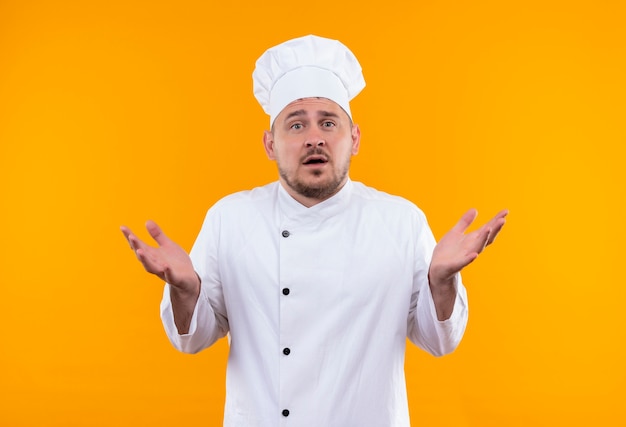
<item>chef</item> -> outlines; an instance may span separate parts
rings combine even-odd
[[[360,127],[353,122],[349,103],[365,86],[360,64],[350,50],[338,41],[311,35],[287,41],[266,51],[257,61],[253,76],[254,94],[271,120],[263,138],[266,155],[277,164],[278,181],[254,189],[229,195],[211,206],[189,256],[151,221],[146,225],[157,246],[147,245],[126,227],[121,229],[145,269],[166,281],[161,308],[162,321],[170,341],[179,350],[190,353],[201,351],[228,334],[230,345],[228,360],[224,425],[230,427],[296,426],[301,427],[410,427],[404,369],[406,339],[437,357],[455,350],[463,335],[468,317],[467,296],[459,272],[493,242],[505,222],[506,210],[473,232],[465,232],[477,214],[471,209],[437,244],[422,211],[412,203],[349,179],[350,158],[360,150]],[[199,373],[198,381],[211,383]]]

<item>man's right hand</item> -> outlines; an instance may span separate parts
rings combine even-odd
[[[200,285],[200,280],[195,271],[189,256],[181,247],[166,236],[157,224],[149,220],[146,224],[146,228],[151,236],[157,243],[159,247],[153,247],[148,245],[137,237],[128,227],[122,225],[121,230],[138,259],[142,264],[146,271],[155,275],[168,283],[178,291],[182,293],[189,293],[197,295]]]
[[[157,243],[159,247],[153,247],[148,245],[135,236],[129,228],[122,225],[121,229],[135,255],[147,271],[155,275],[170,284],[170,296],[175,324],[180,334],[188,334],[194,309],[200,292],[201,280],[195,271],[189,255],[177,244],[171,240],[163,233],[158,225],[152,221],[147,221],[146,227],[150,235]]]

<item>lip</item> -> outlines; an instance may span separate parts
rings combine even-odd
[[[324,165],[328,163],[328,157],[324,155],[321,155],[318,154],[305,157],[301,164],[305,166],[319,167]]]

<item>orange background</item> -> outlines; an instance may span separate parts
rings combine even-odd
[[[187,250],[191,247],[207,208],[223,195],[275,180],[275,165],[266,159],[260,139],[269,121],[252,96],[251,75],[255,59],[267,48],[292,37],[313,33],[342,40],[360,59],[368,86],[351,106],[363,134],[360,154],[354,159],[351,178],[414,201],[425,211],[438,238],[471,206],[479,209],[482,222],[505,206],[512,211],[502,237],[464,275],[470,298],[470,322],[463,342],[454,354],[437,360],[411,346],[406,362],[412,420],[415,426],[626,426],[626,325],[623,268],[625,229],[626,12],[622,1],[413,1],[302,3],[290,1],[45,1],[1,0],[0,5],[0,326],[0,424],[8,426],[92,426],[221,425],[227,345],[225,341],[195,356],[179,354],[168,343],[157,316],[162,284],[142,271],[118,229],[125,223],[145,238],[144,220],[154,219]]]

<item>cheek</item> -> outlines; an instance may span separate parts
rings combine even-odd
[[[274,149],[274,154],[275,160],[283,165],[294,164],[298,162],[298,153],[293,149],[289,147],[284,147],[284,146],[279,149]]]
[[[351,158],[354,154],[355,156],[357,150],[355,150],[355,147],[351,144],[349,145],[347,145],[344,151],[345,153],[345,157],[347,158]]]
[[[294,159],[298,158],[302,153],[301,149],[301,145],[296,143],[292,143],[290,144],[286,144],[282,147],[281,154],[285,157],[289,158]]]

